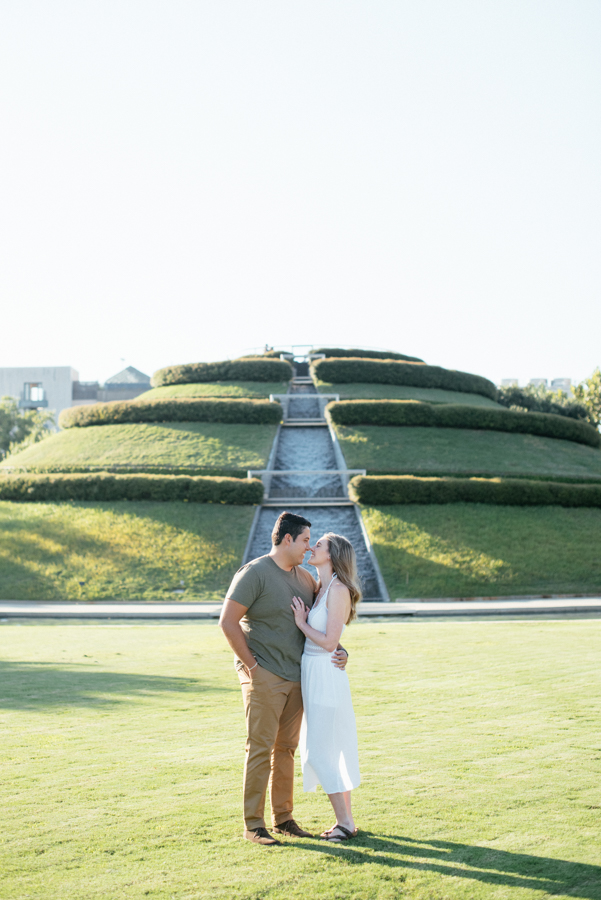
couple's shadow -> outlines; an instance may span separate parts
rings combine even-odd
[[[601,867],[554,858],[515,853],[490,848],[438,840],[421,841],[404,836],[375,834],[361,829],[355,839],[338,843],[323,840],[297,842],[296,847],[315,852],[338,855],[343,852],[345,863],[357,865],[368,864],[400,869],[433,872],[450,877],[474,880],[492,885],[531,889],[550,894],[564,894],[589,900],[601,900]]]

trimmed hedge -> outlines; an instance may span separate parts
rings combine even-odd
[[[72,407],[62,411],[59,417],[60,428],[85,427],[91,425],[102,425],[132,423],[170,422],[202,422],[238,424],[279,424],[282,419],[282,406],[278,403],[272,403],[267,400],[186,398],[176,399],[170,398],[144,401],[117,401]]]
[[[590,425],[582,421],[547,413],[526,412],[455,404],[431,404],[419,401],[403,400],[345,400],[328,404],[327,411],[332,421],[342,426],[368,425],[375,426],[417,426],[488,430],[516,433],[524,433],[572,441],[598,448],[601,446],[601,434]]]
[[[245,505],[260,504],[263,498],[263,486],[260,480],[211,477],[168,476],[143,474],[124,475],[103,473],[88,474],[29,474],[0,477],[0,500],[17,501],[108,501],[131,500],[172,501],[176,500],[203,503],[215,503]]]
[[[383,360],[353,359],[323,359],[312,362],[312,369],[314,377],[321,381],[329,383],[370,383],[391,384],[443,389],[483,395],[495,400],[497,395],[497,390],[494,384],[484,377],[420,363]]]
[[[323,354],[328,358],[359,358],[372,359],[397,360],[424,363],[422,359],[390,351],[378,351],[358,349],[330,348],[318,348],[311,351],[314,354]]]
[[[293,369],[290,363],[284,360],[269,358],[241,358],[241,359],[218,362],[196,363],[166,367],[155,372],[151,381],[153,387],[176,384],[195,383],[204,383],[216,381],[251,381],[266,382],[289,381],[293,374]]]
[[[365,505],[418,504],[477,503],[499,505],[526,506],[601,507],[601,485],[579,485],[518,479],[436,478],[423,478],[412,476],[355,476],[349,483],[349,495],[354,501]]]

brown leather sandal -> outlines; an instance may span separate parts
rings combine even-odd
[[[336,825],[331,829],[323,839],[332,842],[340,842],[349,840],[357,836],[358,830],[356,827],[353,832],[341,825]],[[337,830],[343,833],[341,835],[337,835],[333,833]]]

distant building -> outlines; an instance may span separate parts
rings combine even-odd
[[[533,387],[541,387],[547,388],[547,378],[534,378],[529,380],[528,384]]]
[[[63,409],[76,405],[133,399],[151,388],[150,377],[130,366],[110,378],[102,385],[97,382],[80,382],[78,372],[71,367],[20,367],[0,368],[0,397],[9,396],[16,399],[20,409],[32,409],[45,408],[55,412],[56,420]]]
[[[73,386],[77,381],[79,376],[76,370],[68,366],[61,367],[20,367],[0,368],[0,397],[8,396],[17,400],[20,409],[32,409],[43,408],[55,411],[57,419],[61,410],[71,406],[73,401]]]
[[[551,381],[550,387],[552,391],[561,391],[565,393],[569,396],[572,394],[571,382],[571,378],[556,378]]]
[[[518,385],[518,379],[510,378],[506,378],[508,379],[502,379],[500,387],[517,387]]]
[[[151,388],[150,377],[130,365],[125,369],[110,378],[102,385],[98,382],[78,382],[74,384],[72,405],[83,405],[98,402],[107,402],[134,399]]]

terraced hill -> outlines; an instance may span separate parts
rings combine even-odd
[[[0,502],[0,519],[6,540],[0,545],[0,598],[216,599],[240,562],[254,507],[175,502],[74,502],[21,504]],[[586,592],[601,590],[601,565],[595,548],[601,543],[601,508],[491,506],[481,503],[364,505],[363,518],[392,598]],[[466,428],[363,424],[343,425],[331,423],[349,468],[366,469],[369,478],[386,473],[393,475],[504,478],[570,483],[601,483],[601,450],[576,440],[474,427]],[[206,421],[145,421],[69,428],[5,460],[0,466],[0,485],[10,471],[35,472],[114,472],[163,473],[244,478],[247,468],[266,468],[277,425]],[[442,408],[463,407],[474,412],[499,409],[493,385],[480,377],[433,367],[412,357],[376,355],[363,359],[361,350],[348,351],[340,358],[326,348],[326,359],[313,362],[312,372],[319,391],[354,400],[412,400]],[[156,386],[138,401],[262,400],[287,391],[281,359],[260,359],[175,367],[157,373]]]

